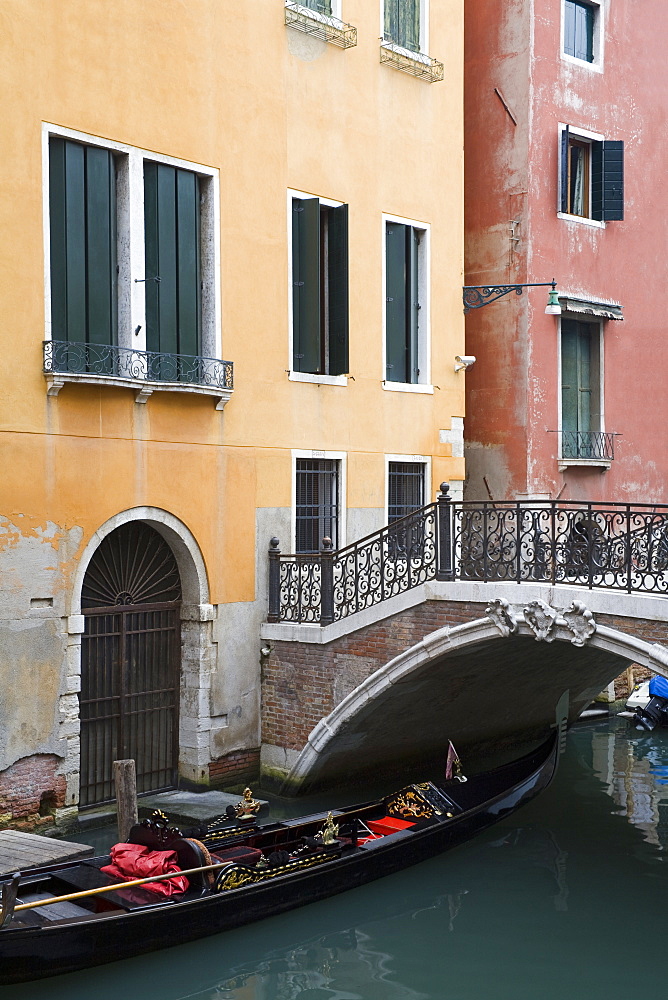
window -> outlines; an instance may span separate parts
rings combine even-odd
[[[561,451],[563,459],[599,459],[607,457],[605,453],[608,435],[603,434],[603,425],[601,343],[601,328],[598,323],[584,322],[571,319],[561,319]]]
[[[295,508],[296,516],[295,551],[303,553],[315,553],[320,550],[322,541],[325,537],[331,538],[335,550],[339,545],[339,461],[330,459],[318,459],[296,458]]]
[[[388,525],[424,506],[425,486],[425,471],[426,467],[424,462],[402,462],[390,461],[388,465]]]
[[[395,44],[414,52],[421,52],[427,47],[422,44],[421,27],[421,0],[384,0],[384,21],[383,36],[385,41]]]
[[[117,340],[117,300],[116,173],[114,156],[110,150],[86,145],[53,136],[49,146],[49,188],[52,338],[59,341],[112,346]]]
[[[346,375],[349,369],[348,342],[348,205],[326,203],[317,198],[293,197],[291,201],[292,213],[292,370],[296,372],[327,376]]]
[[[594,29],[595,9],[587,3],[565,0],[564,7],[564,52],[568,55],[591,63],[594,59]]]
[[[624,220],[624,142],[617,140],[600,140],[572,133],[568,126],[564,126],[561,135],[561,176],[560,209],[564,214],[600,221]]]
[[[156,390],[183,391],[218,397],[217,408],[221,410],[232,394],[232,364],[220,360],[220,288],[218,200],[218,172],[214,169],[44,123],[43,130],[44,210],[49,237],[46,246],[45,286],[47,307],[44,352],[44,369],[49,395],[56,396],[66,382],[96,382],[134,388],[136,402],[144,403]]]
[[[385,376],[388,383],[417,384],[427,382],[427,344],[428,312],[426,307],[427,269],[427,231],[410,224],[387,220],[385,227]]]

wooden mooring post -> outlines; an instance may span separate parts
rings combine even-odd
[[[113,761],[117,808],[117,821],[119,842],[125,842],[132,826],[138,822],[138,811],[136,785],[136,768],[134,759]]]

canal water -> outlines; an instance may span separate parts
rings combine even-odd
[[[538,800],[470,843],[397,875],[245,928],[136,959],[33,984],[0,989],[0,1000],[267,1000],[558,1000],[615,1000],[632,996],[665,997],[668,907],[668,730],[641,735],[623,718],[574,727],[555,782]]]

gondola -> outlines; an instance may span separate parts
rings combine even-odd
[[[240,810],[241,820],[220,819],[191,837],[171,825],[161,812],[133,827],[127,840],[140,852],[174,852],[188,885],[170,895],[157,895],[155,885],[174,880],[174,874],[140,879],[108,874],[110,855],[27,870],[1,879],[2,901],[0,940],[0,985],[6,985],[80,970],[219,933],[319,900],[415,864],[468,840],[532,799],[551,782],[556,769],[559,741],[558,733],[535,751],[511,763],[466,779],[461,775],[438,784],[430,782],[411,784],[384,798],[359,805],[293,819],[258,824],[252,814]]]

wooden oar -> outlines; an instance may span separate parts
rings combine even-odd
[[[232,862],[220,862],[215,864],[148,877],[75,892],[55,897],[51,897],[27,903],[21,903],[13,907],[12,913],[90,896],[165,880],[183,875],[187,875],[220,869],[230,864]],[[4,911],[0,917],[0,927],[2,927],[5,916]]]

